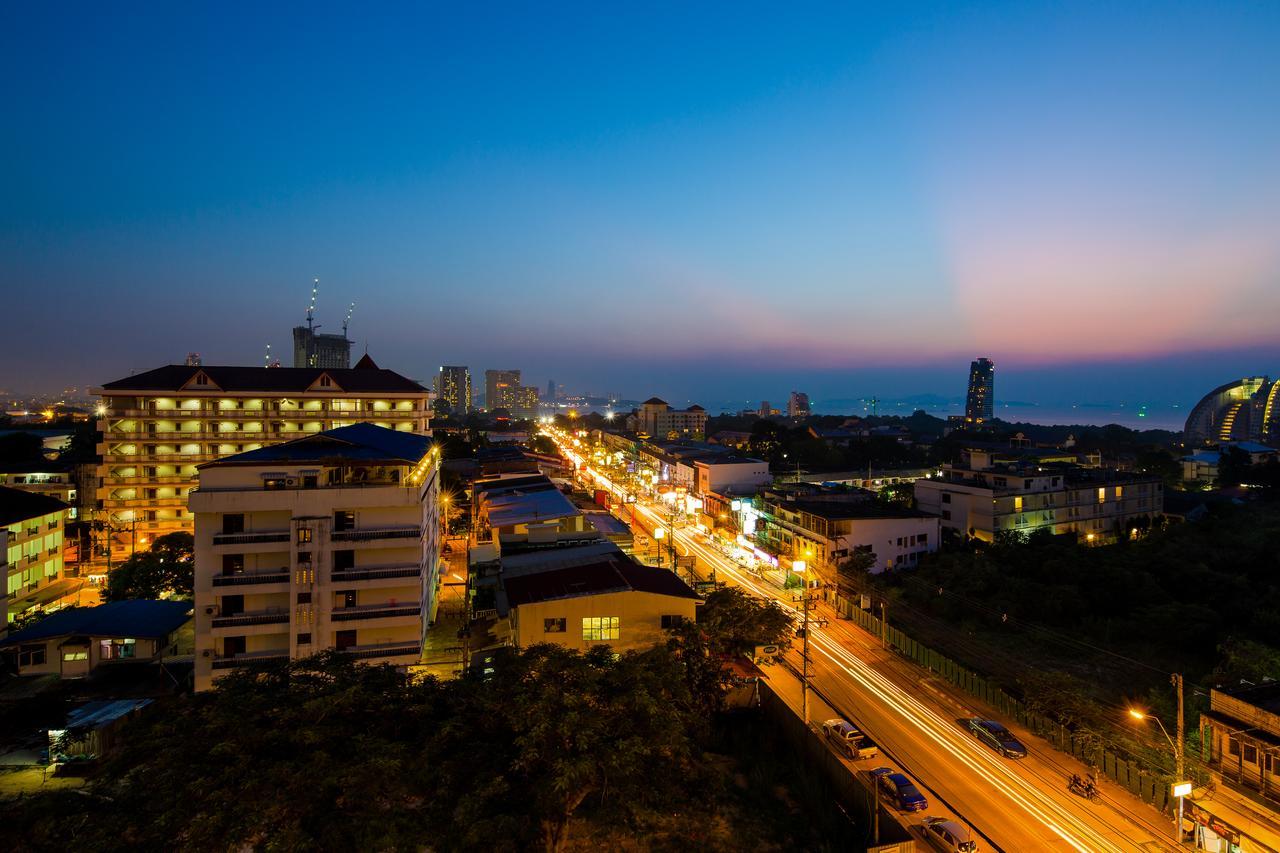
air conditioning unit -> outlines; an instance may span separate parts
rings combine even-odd
[[[206,615],[215,616],[218,614],[219,609],[217,605],[210,605],[205,607],[204,611]]]
[[[297,488],[300,484],[300,480],[294,477],[290,477],[285,479],[285,483],[287,487],[293,488]]]

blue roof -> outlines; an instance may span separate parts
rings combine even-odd
[[[160,638],[175,630],[191,618],[192,602],[184,600],[154,600],[140,599],[106,603],[96,607],[73,607],[55,612],[36,624],[12,634],[0,642],[0,647],[70,635],[130,638]]]
[[[359,462],[416,464],[428,451],[433,443],[431,437],[381,427],[367,422],[362,422],[317,433],[282,443],[233,455],[198,466],[202,468],[229,465],[314,463],[337,458]]]
[[[98,700],[88,702],[68,712],[66,728],[69,729],[87,726],[95,729],[151,704],[153,700],[144,697],[144,699]]]

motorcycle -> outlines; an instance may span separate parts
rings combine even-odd
[[[1072,793],[1087,799],[1092,802],[1096,803],[1101,801],[1101,795],[1096,785],[1090,780],[1082,780],[1077,776],[1073,776],[1068,783],[1068,790]]]

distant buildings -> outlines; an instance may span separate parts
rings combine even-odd
[[[834,582],[839,565],[860,549],[875,555],[872,573],[916,566],[920,556],[937,550],[940,540],[939,518],[908,508],[874,503],[869,492],[864,500],[825,500],[801,497],[781,498],[772,495],[759,498],[743,512],[758,515],[756,527],[788,557],[805,564],[805,569],[828,574],[827,580]]]
[[[653,397],[643,403],[640,408],[629,420],[629,425],[634,421],[633,429],[657,441],[685,439],[701,440],[705,435],[707,416],[705,409],[695,404],[684,410],[676,410],[659,398]]]
[[[350,369],[350,357],[351,341],[347,339],[345,332],[341,335],[315,333],[313,326],[297,326],[293,330],[294,353],[293,366],[299,368]]]
[[[352,369],[236,367],[171,365],[107,383],[94,391],[102,397],[104,413],[99,420],[101,462],[98,495],[106,522],[116,529],[119,547],[144,546],[150,537],[177,530],[192,531],[193,519],[186,507],[199,465],[220,458],[366,420],[401,432],[429,434],[431,392],[394,371],[380,369],[367,355]]]
[[[55,609],[66,596],[75,592],[81,582],[64,578],[63,549],[65,524],[69,509],[68,505],[52,496],[0,486],[0,552],[4,557],[5,579],[5,624],[31,609]]]
[[[1190,447],[1223,441],[1252,441],[1266,443],[1280,441],[1280,382],[1274,382],[1265,376],[1248,377],[1224,384],[1206,394],[1190,412],[1184,428],[1184,443]]]
[[[441,366],[437,376],[436,383],[437,402],[435,407],[438,411],[457,416],[464,416],[472,413],[472,397],[471,376],[468,366]]]
[[[363,661],[407,665],[419,662],[427,625],[433,618],[439,579],[439,454],[425,437],[362,422],[200,465],[200,487],[189,500],[195,517],[196,689],[207,689],[222,672],[263,661],[293,659],[331,648]]]
[[[200,353],[196,352],[189,352],[186,357],[185,362],[185,366],[194,367],[202,366],[202,357]]]
[[[988,428],[993,420],[994,400],[994,364],[989,358],[980,358],[971,363],[965,409],[965,422],[967,427],[979,430]]]
[[[959,534],[989,541],[1005,531],[1027,534],[1044,528],[1055,534],[1072,533],[1087,541],[1107,541],[1128,535],[1138,519],[1151,519],[1163,512],[1163,487],[1159,477],[1085,468],[1054,461],[974,449],[966,452],[967,462],[943,466],[937,477],[915,480],[914,489],[918,508],[941,518],[941,526]]]
[[[485,406],[488,411],[492,412],[500,408],[510,410],[514,408],[517,393],[521,383],[521,370],[509,370],[491,369],[485,371]]]
[[[520,385],[515,389],[512,404],[509,409],[513,417],[525,419],[534,419],[538,416],[540,399],[538,390],[536,386],[528,386]]]
[[[804,418],[810,416],[810,405],[807,393],[796,391],[792,391],[789,396],[787,413],[789,418]]]
[[[761,418],[767,418],[775,411],[770,407],[770,403],[766,400],[762,400],[756,414]]]

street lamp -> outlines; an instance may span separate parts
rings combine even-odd
[[[1175,840],[1181,843],[1183,819],[1183,807],[1185,797],[1191,793],[1192,787],[1191,783],[1184,780],[1184,759],[1182,743],[1174,740],[1169,734],[1159,717],[1132,708],[1127,712],[1133,720],[1141,722],[1148,720],[1154,720],[1174,751],[1176,779],[1172,789],[1174,796],[1178,796],[1178,811],[1175,827]]]

